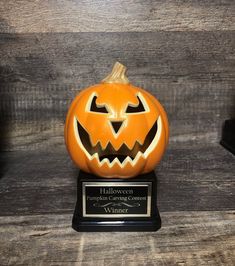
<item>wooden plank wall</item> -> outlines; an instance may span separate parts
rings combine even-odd
[[[235,114],[235,77],[234,73],[235,61],[234,50],[235,6],[233,1],[152,1],[148,0],[108,1],[26,1],[2,0],[0,7],[0,118],[1,125],[0,150],[26,150],[64,148],[63,133],[63,126],[67,109],[73,97],[83,88],[98,82],[109,72],[114,62],[118,60],[127,66],[129,79],[137,86],[141,86],[153,93],[163,104],[169,116],[171,129],[170,147],[182,147],[218,143],[223,121]]]

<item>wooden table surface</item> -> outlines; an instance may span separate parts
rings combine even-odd
[[[36,0],[28,1],[2,0],[0,4],[0,265],[168,265],[235,265],[235,226],[234,222],[235,198],[234,194],[235,157],[219,145],[223,120],[235,117],[235,2],[231,0],[211,0],[207,1],[193,0],[126,0],[50,1]],[[158,232],[124,233],[77,233],[70,226],[76,199],[76,182],[78,171],[73,165],[65,149],[63,134],[65,116],[72,99],[84,88],[100,81],[109,73],[116,60],[127,66],[127,76],[134,85],[142,87],[150,92],[160,100],[167,112],[170,124],[170,141],[168,150],[156,171],[158,182],[158,205],[162,219],[162,227]]]
[[[235,223],[234,198],[234,187],[235,159],[233,155],[218,145],[200,148],[175,148],[169,149],[157,171],[158,183],[158,204],[162,219],[162,228],[156,232],[138,232],[78,233],[71,228],[71,221],[76,199],[76,182],[78,170],[74,168],[65,150],[50,152],[40,151],[1,153],[1,163],[4,167],[0,184],[0,239],[1,265],[148,265],[235,265]]]

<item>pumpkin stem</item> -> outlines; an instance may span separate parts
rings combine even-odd
[[[111,73],[104,79],[103,78],[102,83],[111,83],[128,84],[129,82],[129,81],[125,74],[126,70],[126,67],[120,63],[118,62],[117,61],[114,65],[114,66]]]

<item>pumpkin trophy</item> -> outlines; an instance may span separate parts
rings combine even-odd
[[[168,144],[169,130],[167,117],[163,108],[156,98],[143,89],[132,86],[125,75],[126,68],[118,62],[114,66],[112,72],[99,84],[90,87],[82,91],[73,101],[68,112],[65,127],[65,142],[69,153],[73,161],[80,169],[78,180],[78,198],[73,219],[73,228],[78,231],[145,231],[156,230],[160,228],[161,222],[156,203],[156,177],[153,170],[160,161]]]

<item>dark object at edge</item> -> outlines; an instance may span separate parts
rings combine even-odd
[[[222,138],[220,142],[221,145],[235,155],[235,119],[230,119],[232,120],[226,120],[223,126],[222,134]]]

